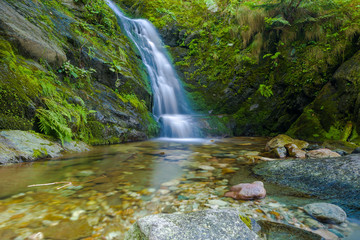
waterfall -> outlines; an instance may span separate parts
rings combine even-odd
[[[190,138],[199,137],[200,134],[195,122],[192,117],[192,111],[180,82],[164,47],[161,39],[155,27],[149,21],[142,19],[131,19],[125,16],[122,12],[111,0],[106,0],[108,6],[112,9],[119,19],[122,28],[138,49],[149,76],[151,83],[153,94],[153,114],[161,126],[161,137],[178,138]]]

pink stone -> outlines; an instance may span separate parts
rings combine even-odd
[[[329,149],[323,148],[325,149],[319,149],[310,151],[305,155],[309,158],[327,158],[336,157],[340,157],[341,155],[337,153],[332,151]]]
[[[247,200],[260,199],[265,198],[266,194],[266,189],[265,191],[264,184],[260,181],[256,181],[252,183],[244,183],[236,185],[232,187],[231,188],[229,192],[225,193],[225,196],[240,200]]]

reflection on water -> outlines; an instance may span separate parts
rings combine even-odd
[[[266,199],[257,201],[238,201],[223,197],[230,185],[257,180],[248,169],[253,163],[251,156],[256,155],[263,149],[266,142],[265,138],[234,138],[230,139],[198,141],[158,139],[151,141],[100,147],[95,147],[93,151],[40,162],[13,165],[0,168],[0,239],[23,239],[39,232],[47,239],[122,239],[127,229],[139,218],[146,215],[159,213],[188,212],[210,208],[237,207],[245,214],[258,219],[265,219],[282,222],[306,229],[310,225],[317,225],[297,207],[318,200],[309,198],[293,190],[266,183],[264,183],[269,195]],[[26,187],[35,184],[58,183],[44,186]],[[357,227],[356,223],[344,228],[350,233],[349,227]]]

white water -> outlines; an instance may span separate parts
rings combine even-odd
[[[115,13],[119,19],[123,30],[136,46],[140,53],[143,62],[146,67],[151,83],[154,98],[153,107],[153,114],[161,125],[161,137],[178,138],[188,138],[199,137],[199,131],[192,117],[192,112],[179,80],[173,67],[168,57],[160,37],[155,28],[149,21],[142,19],[131,19],[125,16],[112,1],[107,0],[107,4]]]

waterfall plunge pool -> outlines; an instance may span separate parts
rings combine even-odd
[[[40,232],[48,239],[123,239],[125,231],[139,218],[150,214],[194,211],[215,208],[237,207],[244,213],[257,219],[265,219],[288,223],[304,229],[313,220],[298,208],[308,203],[323,201],[300,193],[295,190],[264,182],[268,194],[265,199],[254,201],[240,201],[223,197],[230,186],[238,183],[259,180],[252,174],[251,169],[254,164],[250,159],[264,148],[267,138],[247,138],[243,137],[193,142],[179,141],[169,142],[164,139],[108,146],[95,147],[92,151],[80,154],[67,155],[60,158],[0,167],[0,239],[23,239]],[[355,223],[349,223],[347,228],[349,232],[360,227]],[[29,185],[50,183],[59,182],[59,184],[28,187]]]

